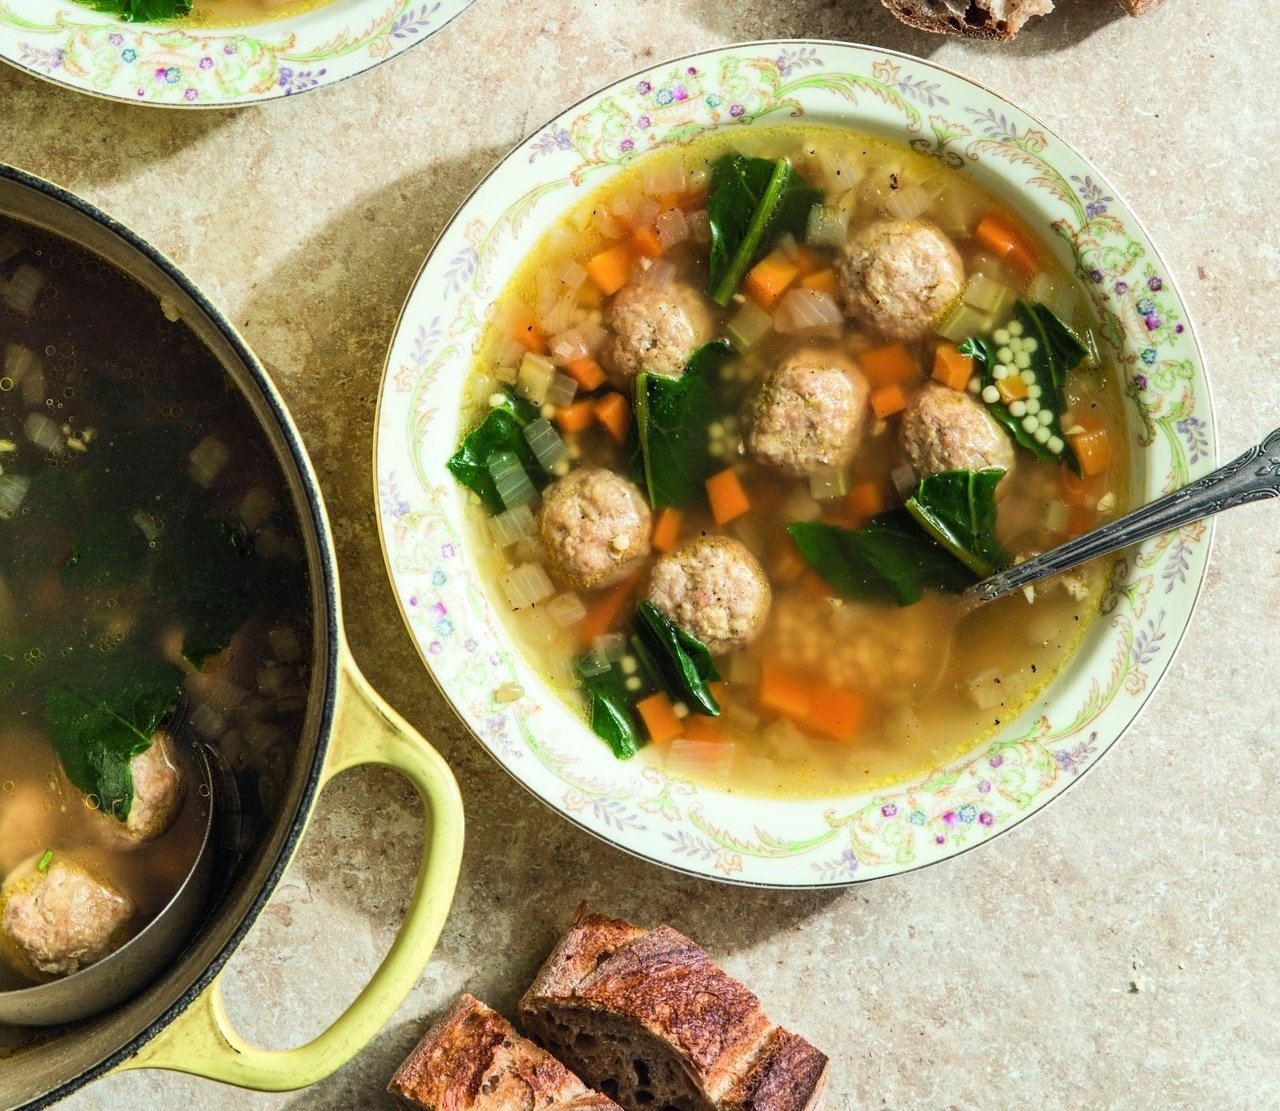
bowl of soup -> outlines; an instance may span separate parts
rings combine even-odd
[[[0,1107],[57,1097],[114,1067],[173,1067],[248,1087],[278,1090],[306,1085],[338,1068],[376,1033],[421,974],[447,912],[461,857],[461,807],[452,777],[438,755],[368,688],[345,647],[331,540],[320,494],[298,435],[272,383],[229,323],[168,260],[99,210],[47,182],[0,165],[0,548],[0,932]],[[266,904],[296,848],[322,785],[345,767],[374,762],[400,769],[422,793],[429,815],[420,876],[397,939],[368,989],[316,1042],[284,1054],[257,1049],[237,1036],[223,1009],[217,974]]]
[[[392,59],[436,33],[469,7],[471,0],[241,0],[14,0],[0,8],[0,59],[31,74],[72,89],[128,103],[175,108],[217,108],[260,103],[331,85]]]
[[[932,864],[989,840],[1057,798],[1114,743],[1151,695],[1186,627],[1205,567],[1210,531],[1198,524],[985,607],[963,594],[981,577],[1078,535],[1211,469],[1216,451],[1208,387],[1185,308],[1149,237],[1097,168],[1009,100],[931,63],[866,46],[777,41],[713,50],[643,70],[572,106],[492,170],[440,237],[407,300],[382,382],[375,464],[382,536],[393,587],[424,663],[482,745],[524,786],[579,826],[646,860],[715,879],[774,886],[844,885]]]

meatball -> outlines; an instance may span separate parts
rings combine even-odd
[[[699,639],[715,656],[749,644],[764,627],[771,603],[771,591],[762,567],[741,542],[724,536],[705,536],[660,559],[654,566],[647,593],[648,600],[671,621]]]
[[[165,730],[158,730],[153,734],[151,746],[131,759],[130,766],[133,782],[134,797],[126,820],[122,822],[105,810],[100,812],[102,821],[111,836],[132,843],[148,841],[164,833],[172,824],[177,815],[184,795],[185,781],[177,762],[172,738]]]
[[[767,376],[751,405],[747,423],[746,446],[755,459],[793,475],[805,475],[825,466],[843,467],[850,462],[866,427],[868,392],[866,380],[853,364],[839,354],[805,349],[793,354]]]
[[[713,337],[714,326],[711,314],[701,294],[689,284],[676,281],[664,286],[634,283],[623,288],[614,296],[607,309],[604,323],[613,332],[601,350],[602,363],[616,386],[629,390],[634,376],[643,371],[674,377],[682,375],[690,356]]]
[[[44,873],[39,870],[34,857],[12,875],[3,887],[3,914],[0,924],[6,939],[30,967],[48,976],[71,974],[105,957],[122,943],[126,928],[137,910],[130,898],[62,854],[55,854]]]
[[[629,570],[650,553],[651,512],[642,491],[628,479],[608,469],[595,467],[576,470],[545,488],[538,524],[552,572],[565,583],[576,588],[587,589],[606,585],[625,576]]]
[[[964,283],[963,261],[951,240],[933,225],[919,221],[906,222],[876,221],[852,235],[835,264],[847,314],[895,339],[916,339],[926,334],[939,314],[959,295]]]
[[[900,431],[902,445],[913,467],[922,476],[950,470],[997,468],[1011,471],[1016,461],[1013,444],[981,402],[970,394],[930,382],[918,394],[903,414]]]

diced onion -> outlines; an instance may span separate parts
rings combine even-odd
[[[497,382],[508,385],[515,385],[519,377],[518,361],[509,365],[501,365],[495,369],[494,376]]]
[[[675,776],[715,777],[725,776],[731,771],[738,747],[734,742],[714,741],[694,741],[683,738],[678,738],[671,743],[664,766],[668,775]]]
[[[1064,321],[1071,322],[1075,315],[1078,302],[1078,288],[1073,282],[1051,277],[1048,273],[1041,271],[1031,282],[1027,292],[1028,299],[1042,304]]]
[[[19,266],[7,284],[0,292],[0,296],[12,309],[23,315],[30,315],[45,283],[45,277],[33,267],[25,264]]]
[[[569,291],[578,291],[586,281],[588,276],[584,267],[579,263],[573,260],[569,260],[560,271],[559,278],[560,283]]]
[[[786,520],[791,521],[806,522],[815,520],[821,516],[822,508],[807,489],[801,488],[796,488],[783,504],[783,513]]]
[[[612,632],[596,636],[592,642],[592,649],[611,661],[622,660],[627,654],[627,644],[626,637],[620,632]]]
[[[839,151],[823,148],[814,151],[811,160],[828,192],[843,192],[851,189],[862,181],[866,171],[864,165]]]
[[[1070,525],[1072,514],[1072,509],[1066,502],[1054,501],[1049,504],[1044,514],[1043,525],[1051,534],[1066,534]]]
[[[676,266],[668,260],[661,258],[655,260],[641,259],[637,265],[636,281],[640,284],[660,290],[669,287],[675,279],[677,272]]]
[[[504,506],[508,509],[531,503],[536,497],[536,490],[516,455],[512,451],[494,452],[487,461],[487,467]]]
[[[725,723],[732,731],[747,734],[755,734],[761,723],[760,715],[745,705],[739,702],[731,702],[724,712]]]
[[[977,707],[982,710],[992,709],[1004,702],[1004,694],[1001,684],[1000,672],[994,668],[988,668],[973,676],[968,682],[970,696]]]
[[[161,531],[156,519],[142,510],[138,510],[132,515],[131,520],[149,543],[154,543],[159,536]]]
[[[489,525],[495,541],[499,546],[505,548],[533,534],[535,529],[533,514],[527,505],[520,505],[504,511],[490,518]]]
[[[63,446],[63,440],[57,422],[43,413],[28,413],[24,423],[24,432],[28,440],[44,451],[54,452]]]
[[[491,352],[492,361],[499,366],[517,366],[526,349],[513,335],[504,334],[496,342]]]
[[[545,608],[547,612],[559,627],[566,628],[576,624],[585,618],[587,611],[585,606],[578,594],[572,591],[566,591],[552,598]]]
[[[688,214],[686,218],[689,230],[690,239],[697,244],[706,244],[710,238],[709,216],[705,209],[701,209]]]
[[[578,389],[578,383],[572,378],[564,374],[556,374],[547,390],[546,403],[558,408],[562,408],[572,402]]]
[[[586,357],[591,353],[579,328],[572,328],[553,337],[549,342],[549,350],[554,361],[558,364],[564,366],[578,359]]]
[[[659,213],[659,207],[657,202],[648,197],[640,197],[635,199],[631,211],[631,222],[633,227],[644,228],[653,226]]]
[[[239,505],[238,514],[243,524],[251,531],[256,531],[276,509],[276,499],[264,487],[253,487],[245,494]]]
[[[31,485],[31,479],[15,474],[0,474],[0,519],[9,519],[17,512]]]
[[[523,431],[524,438],[543,469],[549,472],[560,462],[568,458],[568,449],[558,432],[546,419],[539,418],[526,426]]]
[[[961,295],[963,303],[992,316],[1002,319],[1017,298],[1017,293],[1013,288],[977,272],[968,280]]]
[[[798,255],[799,247],[794,235],[789,232],[787,232],[777,238],[776,244],[776,248],[781,251],[788,260],[795,260]]]
[[[546,357],[526,351],[520,362],[516,384],[517,393],[535,405],[543,405],[547,391],[556,372],[554,364]]]
[[[591,222],[595,229],[606,239],[619,239],[626,233],[627,223],[603,206],[596,209],[592,216]]]
[[[511,570],[502,577],[501,585],[513,609],[519,610],[539,603],[550,597],[556,591],[542,564],[526,563]]]
[[[598,314],[596,319],[587,319],[577,325],[577,329],[587,347],[588,351],[593,353],[599,349],[608,335],[607,330],[599,323]]]
[[[804,288],[792,288],[783,297],[774,316],[774,326],[779,333],[791,335],[839,335],[843,322],[843,313],[829,294],[821,290]]]
[[[840,248],[846,243],[850,215],[849,210],[820,204],[816,204],[810,209],[806,230],[806,242],[814,246]]]
[[[653,197],[658,197],[686,192],[687,184],[685,168],[681,160],[670,158],[646,161],[642,178],[642,187],[647,194]]]
[[[660,213],[655,223],[655,233],[664,251],[669,250],[689,238],[689,228],[688,223],[682,210],[673,208]]]
[[[773,318],[753,301],[746,300],[726,326],[725,332],[732,346],[739,352],[746,352],[764,338],[773,328]]]
[[[896,467],[891,471],[890,478],[900,498],[904,500],[908,498],[914,493],[919,482],[919,478],[915,471],[910,464],[905,463]]]
[[[0,233],[0,263],[4,263],[17,254],[25,245],[23,240],[16,230],[9,229]]]
[[[231,458],[230,449],[215,436],[207,436],[193,449],[189,456],[189,474],[199,484],[207,488],[214,483]]]
[[[28,348],[15,344],[6,345],[4,353],[3,366],[3,375],[12,379],[16,382],[22,382],[28,374],[34,370],[40,373],[39,360],[35,353]]]
[[[847,471],[842,468],[823,466],[812,471],[809,476],[809,492],[816,501],[831,500],[847,495],[849,491],[849,476]]]
[[[993,324],[993,319],[988,315],[962,302],[958,302],[944,314],[936,330],[938,335],[955,343],[959,343],[966,339],[989,332]]]
[[[578,669],[583,678],[591,678],[608,672],[611,667],[610,661],[603,652],[593,649],[582,657],[578,663]]]
[[[885,214],[895,219],[905,221],[915,220],[925,213],[933,203],[934,195],[925,186],[918,184],[911,184],[890,192],[884,201],[882,208]]]
[[[569,291],[562,295],[541,314],[537,322],[540,329],[546,334],[555,334],[566,330],[574,324],[578,313],[577,296],[576,291]]]

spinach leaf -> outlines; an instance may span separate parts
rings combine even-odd
[[[978,471],[950,471],[925,476],[906,503],[906,509],[920,526],[957,559],[979,576],[987,577],[1009,562],[1009,557],[997,539],[995,532],[996,512],[995,489],[1006,472],[1000,468]]]
[[[720,467],[710,452],[708,428],[719,414],[717,401],[709,385],[701,375],[688,373],[679,379],[642,372],[636,377],[634,403],[635,418],[650,503],[655,508],[687,506],[703,489],[704,481]]]
[[[552,479],[538,463],[523,434],[523,428],[536,417],[537,411],[531,404],[507,394],[502,405],[491,409],[479,426],[470,432],[447,464],[449,470],[461,484],[477,493],[492,514],[501,513],[505,508],[488,468],[488,460],[496,453],[506,451],[515,453],[534,485],[540,488]]]
[[[150,554],[147,540],[138,526],[123,509],[93,511],[81,526],[71,555],[58,575],[66,586],[88,590],[103,590],[116,589],[134,584],[142,577]]]
[[[875,517],[861,529],[855,530],[822,522],[795,522],[787,529],[806,560],[825,581],[842,596],[877,601],[894,601],[902,607],[918,603],[926,589],[957,593],[978,580],[931,537],[924,534],[907,510],[897,509]]]
[[[710,342],[698,349],[690,358],[687,364],[685,374],[699,376],[714,388],[718,383],[721,372],[726,364],[735,354],[727,339],[719,339]]]
[[[129,760],[151,746],[152,736],[181,688],[182,671],[170,663],[153,658],[131,647],[123,647],[107,654],[96,653],[80,662],[65,679],[46,693],[45,712],[54,746],[70,781],[81,790],[97,797],[103,810],[122,821],[127,819],[133,802],[133,783]]]
[[[637,637],[644,646],[656,670],[674,698],[686,701],[703,713],[712,716],[719,716],[720,708],[708,684],[721,678],[706,646],[690,633],[670,621],[648,601],[642,601],[637,605],[636,622]]]
[[[580,660],[576,673],[588,697],[591,728],[610,748],[617,759],[628,759],[634,756],[645,743],[644,732],[633,708],[638,693],[626,690],[626,678],[619,667],[613,666],[603,673],[583,675]]]
[[[1011,319],[1021,322],[1024,337],[1033,337],[1038,344],[1031,358],[1031,369],[1036,373],[1036,384],[1041,388],[1040,407],[1054,414],[1050,432],[1063,439],[1065,447],[1061,453],[1054,452],[1023,427],[1022,418],[1014,417],[1002,400],[985,403],[993,417],[1016,443],[1045,463],[1066,463],[1079,475],[1079,462],[1070,443],[1062,433],[1062,419],[1067,409],[1063,395],[1067,373],[1085,357],[1087,350],[1075,333],[1050,310],[1037,302],[1018,301]],[[997,346],[991,336],[969,338],[959,345],[960,352],[974,358],[981,368],[982,387],[998,385],[993,373],[998,361],[996,357]]]
[[[786,160],[773,161],[730,153],[718,160],[713,167],[708,205],[708,214],[711,238],[709,292],[713,300],[721,305],[728,305],[750,266],[771,242],[786,231],[800,236],[804,231],[810,209],[822,199],[819,191],[810,187]]]
[[[157,22],[173,20],[188,15],[192,7],[192,0],[90,0],[90,6],[98,11],[118,16],[128,22]]]

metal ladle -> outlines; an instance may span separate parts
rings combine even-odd
[[[1280,428],[1233,461],[1167,495],[1050,550],[983,580],[966,591],[965,597],[977,603],[991,601],[1060,572],[1155,536],[1244,504],[1280,496]]]

